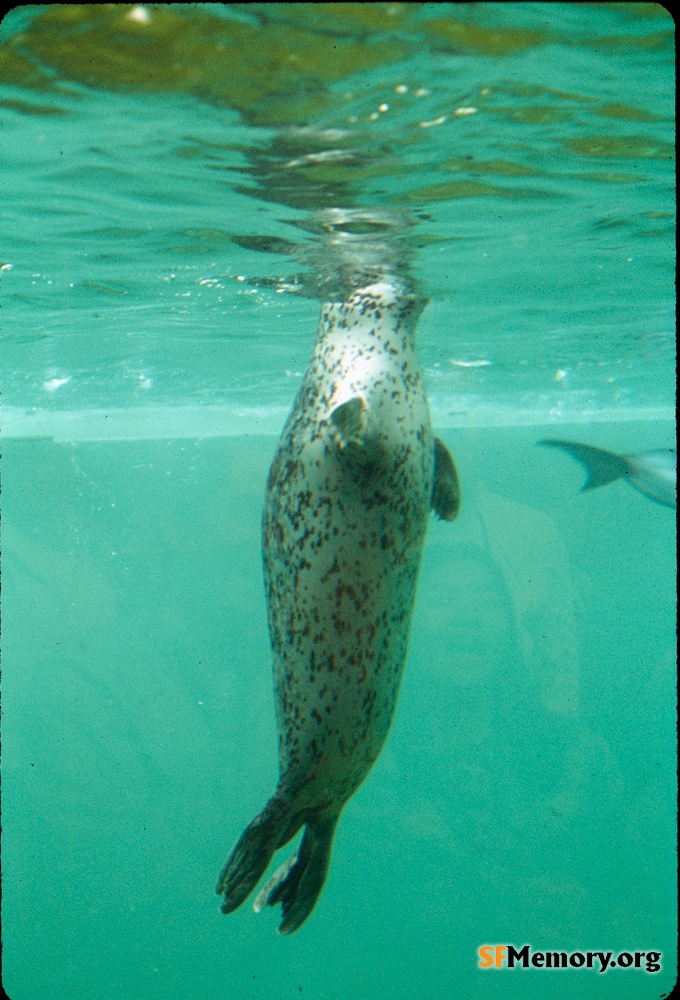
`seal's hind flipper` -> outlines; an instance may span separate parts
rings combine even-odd
[[[272,878],[258,895],[253,906],[257,913],[267,905],[274,906],[281,902],[283,919],[278,931],[284,935],[295,933],[310,915],[324,886],[330,862],[332,845],[339,813],[319,822],[308,822],[298,853],[278,869]]]
[[[288,842],[297,831],[301,823],[291,825],[291,808],[275,795],[267,804],[264,809],[248,826],[240,838],[222,869],[216,889],[217,894],[225,897],[221,908],[223,913],[231,913],[241,905],[252,891],[268,866],[276,849]]]
[[[460,510],[461,498],[460,482],[454,460],[447,448],[439,438],[435,438],[435,464],[431,506],[439,518],[451,521],[455,520]]]
[[[629,466],[625,457],[609,451],[584,444],[556,439],[544,439],[536,443],[543,446],[558,447],[572,455],[585,466],[588,477],[581,490],[590,490],[614,481],[629,473]]]
[[[343,449],[350,445],[361,447],[365,446],[367,404],[362,396],[355,396],[336,407],[330,414],[333,430],[340,448]]]

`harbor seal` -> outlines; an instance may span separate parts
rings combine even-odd
[[[588,475],[582,490],[590,490],[622,478],[626,480],[641,493],[661,505],[676,508],[677,457],[675,449],[659,449],[624,455],[581,443],[556,439],[545,439],[538,442],[539,445],[560,448],[573,456],[585,466]]]
[[[269,473],[263,522],[263,556],[279,735],[280,778],[275,793],[241,836],[222,870],[217,887],[225,914],[236,910],[255,888],[275,852],[305,827],[299,851],[280,868],[255,900],[255,910],[282,903],[281,934],[294,933],[309,916],[322,890],[328,870],[334,832],[343,807],[365,779],[385,743],[395,706],[406,656],[417,578],[430,510],[451,521],[459,512],[460,490],[453,458],[431,432],[429,408],[416,352],[415,324],[427,301],[398,280],[380,274],[359,285],[342,301],[323,304],[313,355],[284,430]]]

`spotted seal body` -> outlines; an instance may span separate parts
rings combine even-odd
[[[223,869],[216,891],[225,896],[224,913],[240,907],[264,872],[275,851],[306,826],[299,853],[279,869],[256,900],[255,908],[283,903],[282,933],[293,933],[310,914],[326,879],[334,831],[343,807],[365,778],[385,743],[394,711],[406,655],[418,572],[430,509],[451,521],[457,513],[460,493],[453,459],[432,434],[427,401],[415,347],[414,326],[426,301],[394,282],[383,280],[354,291],[345,302],[324,304],[312,359],[285,428],[269,474],[263,525],[263,551],[279,733],[280,780],[274,796],[245,831]]]

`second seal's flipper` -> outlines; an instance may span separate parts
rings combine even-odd
[[[578,443],[556,439],[545,439],[536,443],[543,446],[557,447],[569,453],[585,466],[588,477],[581,490],[590,490],[614,481],[628,474],[630,470],[628,461],[625,457],[606,450]]]
[[[439,438],[435,438],[435,461],[434,480],[432,494],[432,507],[439,518],[451,521],[455,520],[459,512],[461,501],[461,494],[459,478],[454,461],[449,451]]]
[[[275,796],[267,803],[264,809],[249,825],[240,838],[222,869],[216,889],[217,894],[225,897],[221,908],[223,913],[231,913],[242,904],[255,887],[267,868],[276,849],[289,841],[302,823],[292,823],[291,808]]]
[[[284,935],[293,933],[302,925],[311,913],[323,888],[329,867],[334,833],[340,814],[336,814],[322,821],[308,822],[298,853],[278,869],[272,878],[258,895],[253,906],[257,913],[267,905],[274,906],[281,902],[283,919],[278,931]]]

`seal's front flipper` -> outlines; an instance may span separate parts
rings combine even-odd
[[[435,438],[435,464],[431,506],[439,518],[451,521],[455,520],[460,510],[461,498],[460,482],[454,461],[449,451],[439,438]]]
[[[545,439],[536,443],[543,446],[558,447],[572,455],[586,467],[588,477],[581,490],[590,490],[614,481],[629,473],[629,465],[625,457],[606,450],[578,443],[556,439]]]
[[[362,396],[355,396],[335,408],[330,414],[330,418],[334,435],[341,449],[345,449],[349,445],[360,447],[365,446],[367,406]]]
[[[254,888],[268,866],[276,849],[286,843],[295,833],[301,824],[291,826],[291,808],[274,796],[267,804],[262,812],[251,822],[242,835],[222,869],[216,889],[217,894],[225,897],[221,908],[223,913],[231,913],[241,905]]]
[[[284,935],[295,933],[310,915],[318,899],[324,885],[329,867],[334,834],[339,814],[334,815],[320,822],[308,822],[298,853],[278,869],[272,878],[258,895],[252,907],[257,913],[267,905],[274,906],[281,902],[283,919],[278,931]]]

